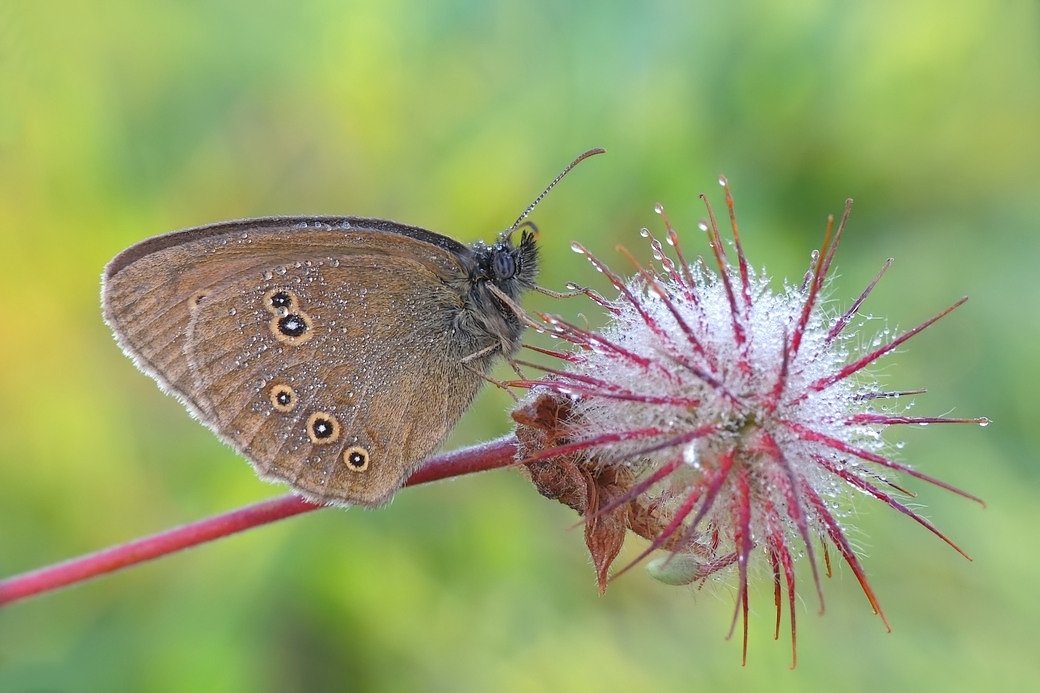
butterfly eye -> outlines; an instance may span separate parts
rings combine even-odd
[[[333,443],[339,438],[340,432],[340,425],[336,417],[326,412],[319,412],[312,413],[306,423],[307,433],[312,443],[318,445]]]
[[[497,280],[502,280],[512,278],[516,273],[516,262],[513,254],[508,250],[504,249],[496,252],[492,255],[492,268],[493,278]]]
[[[347,467],[353,471],[360,472],[366,471],[369,465],[370,458],[368,452],[365,448],[358,446],[351,446],[344,450],[342,456],[343,460]]]

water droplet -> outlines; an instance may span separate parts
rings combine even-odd
[[[650,237],[650,232],[648,228],[644,227],[640,229],[639,234],[641,237],[646,238]]]
[[[709,228],[708,224],[704,221],[699,221],[697,227],[703,232],[707,232]]]
[[[285,275],[287,272],[287,268],[284,266],[278,266],[275,270],[276,273],[280,275]]]
[[[718,179],[718,183],[720,186],[725,187],[729,184],[725,176],[720,175]]]
[[[231,316],[235,316],[237,313],[237,309],[233,308],[231,308],[230,310],[229,308],[228,315]]]
[[[647,563],[646,570],[650,577],[665,584],[677,586],[688,585],[694,582],[701,574],[703,567],[702,563],[689,553],[674,553],[666,556],[658,556]]]
[[[572,251],[579,254],[587,255],[587,251],[577,242],[572,242],[570,246]]]
[[[269,270],[263,273],[263,279],[268,281],[273,279],[273,272]]]
[[[990,425],[991,424],[991,420],[985,417],[984,417],[980,419],[979,418],[978,425],[981,427],[986,427]]]
[[[659,202],[655,204],[654,209],[655,213],[659,214],[660,215],[664,214],[665,209],[664,208],[663,204]]]
[[[700,469],[700,464],[697,446],[693,444],[689,444],[684,447],[683,452],[683,459],[684,463],[696,469]]]
[[[657,240],[655,239],[651,242],[652,254],[655,260],[663,262],[667,268],[671,263],[664,254],[663,245]]]

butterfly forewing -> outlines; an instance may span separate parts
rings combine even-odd
[[[362,228],[357,220],[259,220],[251,225],[225,224],[152,239],[123,253],[109,266],[104,293],[105,315],[126,350],[144,370],[186,402],[203,421],[248,457],[264,477],[286,481],[313,499],[374,505],[385,502],[413,468],[438,445],[482,383],[479,375],[462,363],[473,346],[454,337],[453,324],[461,305],[460,287],[467,276],[457,257],[466,248],[437,234],[381,222],[382,228]]]
[[[243,292],[240,281],[218,289],[195,307],[189,326],[187,352],[199,408],[213,413],[214,427],[252,460],[263,475],[286,481],[316,499],[379,503],[438,444],[454,423],[446,412],[462,410],[453,397],[472,397],[481,380],[462,366],[463,353],[450,353],[455,347],[450,334],[459,303],[458,293],[429,275],[421,265],[399,257],[349,256],[343,259],[317,259],[261,270],[257,287]],[[368,467],[359,472],[343,455],[354,448],[358,454],[368,455]]]

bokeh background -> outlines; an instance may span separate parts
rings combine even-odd
[[[929,387],[915,411],[991,416],[994,425],[904,430],[906,461],[986,498],[988,509],[913,482],[926,513],[975,557],[970,564],[909,520],[863,499],[854,537],[895,631],[886,635],[846,568],[827,581],[828,614],[818,617],[810,594],[799,608],[800,666],[788,672],[789,644],[772,642],[772,588],[760,579],[754,591],[749,665],[741,669],[739,643],[723,640],[732,610],[732,587],[673,588],[631,572],[600,597],[571,511],[541,499],[515,471],[501,471],[405,491],[384,510],[321,511],[0,610],[0,690],[816,690],[1007,690],[1038,685],[1037,430],[1040,178],[1040,10],[1035,2],[724,3],[704,2],[146,2],[0,3],[0,255],[6,278],[0,332],[0,572],[7,575],[278,494],[123,358],[98,316],[98,276],[105,262],[122,248],[157,232],[229,218],[287,213],[346,213],[394,218],[472,241],[504,229],[565,162],[591,145],[610,152],[584,164],[539,207],[546,287],[598,279],[568,247],[576,239],[624,269],[617,242],[643,253],[637,229],[657,222],[652,205],[661,200],[694,244],[702,190],[722,204],[715,178],[724,171],[734,186],[747,249],[777,277],[800,275],[830,213],[850,194],[857,199],[832,298],[846,306],[889,255],[897,262],[868,304],[869,313],[908,328],[967,292],[970,303],[886,362],[880,374],[891,387]],[[451,448],[507,432],[509,399],[487,390],[448,443]],[[527,305],[600,319],[590,307],[534,296]]]

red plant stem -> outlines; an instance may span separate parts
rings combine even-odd
[[[200,520],[49,566],[10,577],[0,581],[0,606],[109,573],[256,527],[328,506],[312,503],[291,493]],[[510,435],[489,442],[432,457],[409,477],[405,485],[410,486],[510,465],[514,461],[517,443],[514,436]]]

